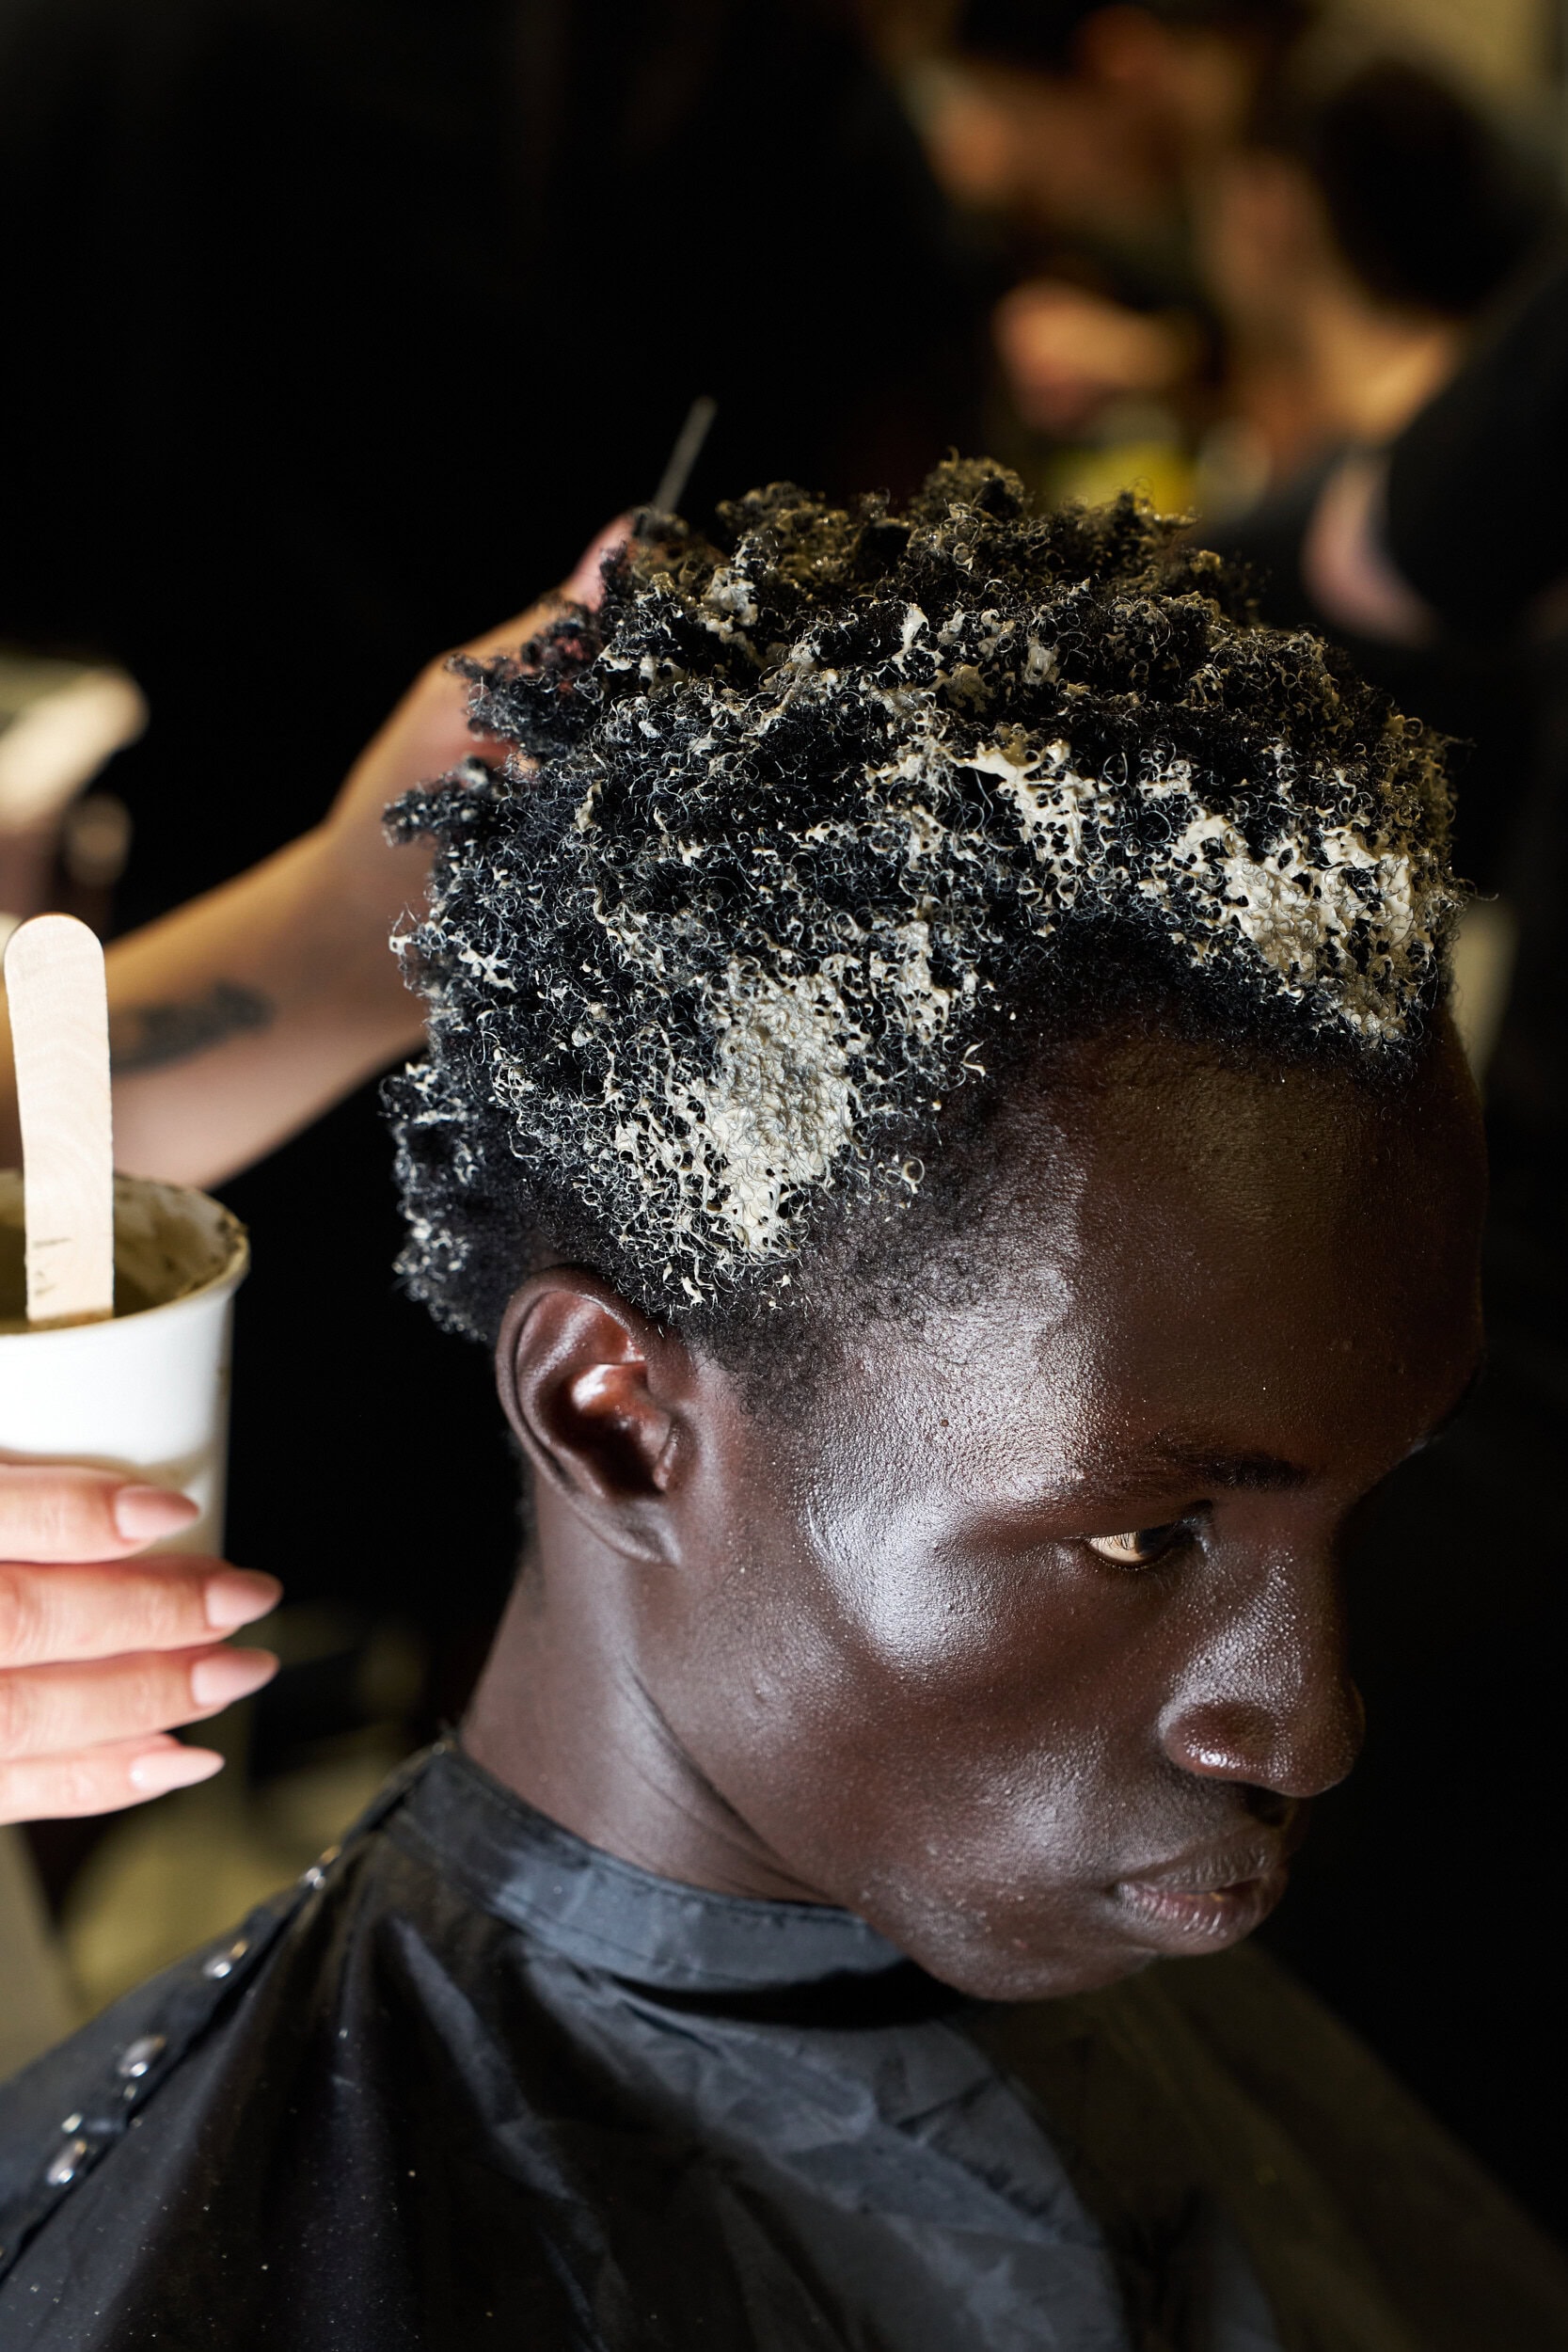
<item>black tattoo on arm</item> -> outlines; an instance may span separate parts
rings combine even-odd
[[[111,1057],[114,1074],[122,1076],[175,1064],[199,1056],[237,1035],[267,1028],[276,1018],[276,1006],[261,993],[234,983],[219,980],[199,997],[169,1003],[137,1006],[116,1009],[111,1022]]]

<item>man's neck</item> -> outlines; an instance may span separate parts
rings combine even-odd
[[[635,1582],[661,1570],[626,1560],[596,1541],[555,1497],[541,1493],[536,1542],[509,1602],[463,1725],[463,1745],[476,1761],[546,1816],[604,1851],[671,1880],[735,1895],[800,1900],[822,1899],[784,1870],[689,1756],[639,1671]]]

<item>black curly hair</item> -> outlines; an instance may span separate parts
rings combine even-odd
[[[398,805],[394,827],[439,842],[428,914],[403,945],[430,1009],[428,1055],[388,1086],[410,1236],[402,1270],[444,1325],[484,1339],[526,1268],[566,1259],[593,1266],[646,1312],[721,1341],[788,1323],[814,1251],[859,1217],[861,1270],[954,1203],[1023,1058],[1121,1019],[1159,1020],[1261,1055],[1322,1057],[1385,1073],[1406,1060],[1444,984],[1444,940],[1455,904],[1440,751],[1310,636],[1255,626],[1235,578],[1131,496],[1101,509],[1032,514],[1016,479],[994,464],[950,461],[902,513],[875,496],[846,511],[784,485],[724,507],[719,546],[661,516],[608,569],[601,611],[569,608],[515,658],[471,664],[474,723],[517,747],[499,774],[477,763]]]

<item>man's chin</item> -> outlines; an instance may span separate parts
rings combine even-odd
[[[994,2002],[1022,2002],[1054,1999],[1098,1991],[1143,1972],[1160,1956],[1152,1951],[1123,1947],[1114,1951],[1105,1948],[1091,1955],[1055,1956],[1047,1961],[1007,1954],[966,1969],[962,1984],[951,1973],[943,1978],[971,1997]]]
[[[1011,1902],[934,1903],[900,1925],[875,1922],[929,1974],[971,1998],[1001,2002],[1046,2000],[1092,1992],[1140,1973],[1159,1958],[1206,1957],[1248,1938],[1278,1903],[1289,1879],[1289,1860],[1271,1849],[1252,1873],[1217,1883],[1208,1867],[1147,1872],[1101,1889],[1045,1889],[1032,1905],[1025,1895]]]
[[[1157,1951],[1126,1936],[1088,1932],[1077,1939],[1056,1931],[1035,1938],[1013,1933],[1004,1942],[977,1931],[953,1933],[944,1926],[935,1933],[899,1939],[902,1948],[930,1976],[969,1998],[997,2003],[1046,2000],[1096,1991],[1146,1970],[1159,1955]]]

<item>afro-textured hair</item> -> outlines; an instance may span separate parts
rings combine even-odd
[[[444,1325],[485,1338],[524,1270],[562,1258],[591,1264],[644,1311],[698,1327],[740,1327],[789,1296],[827,1204],[914,1200],[1024,1040],[1086,1032],[1126,1006],[1162,1001],[1224,1041],[1388,1069],[1409,1055],[1444,984],[1444,940],[1455,906],[1441,752],[1309,636],[1257,627],[1235,580],[1131,496],[1102,509],[1032,514],[1014,477],[987,462],[949,462],[903,513],[877,496],[846,511],[784,485],[723,508],[720,547],[660,516],[608,571],[602,610],[569,609],[516,658],[471,665],[473,723],[516,746],[499,773],[476,763],[400,804],[393,824],[439,842],[428,913],[403,946],[430,1009],[428,1055],[388,1087],[410,1233],[403,1272]]]

